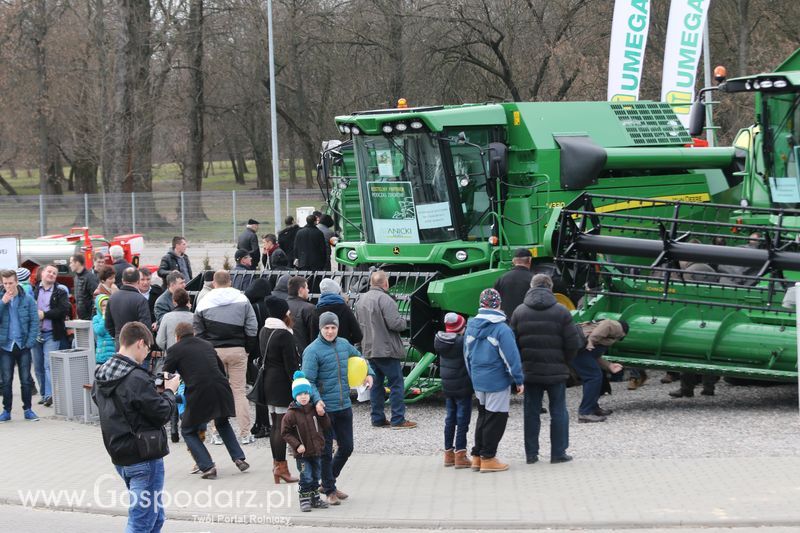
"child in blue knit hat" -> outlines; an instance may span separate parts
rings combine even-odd
[[[319,415],[315,406],[310,402],[312,389],[310,383],[302,371],[296,371],[293,376],[292,395],[295,401],[290,404],[281,424],[281,437],[292,449],[299,473],[299,496],[301,512],[310,512],[312,508],[328,508],[328,503],[320,499],[319,490],[321,475],[321,455],[325,445],[325,431],[332,427],[327,414]]]

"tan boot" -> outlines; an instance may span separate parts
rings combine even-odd
[[[492,472],[496,472],[508,470],[509,466],[510,465],[502,463],[495,457],[491,458],[481,458],[481,463],[480,472],[483,473]]]
[[[280,484],[281,479],[287,483],[295,483],[299,481],[298,478],[292,477],[289,471],[287,461],[273,461],[273,472],[274,480],[275,484]]]
[[[453,449],[449,449],[444,451],[444,465],[445,467],[449,467],[454,466],[455,462],[455,456],[454,451]]]
[[[472,471],[476,471],[476,472],[481,470],[481,462],[482,464],[481,457],[478,455],[473,455],[471,461],[471,467]]]
[[[461,469],[470,468],[472,464],[470,460],[467,456],[466,450],[459,450],[455,452],[455,469]]]

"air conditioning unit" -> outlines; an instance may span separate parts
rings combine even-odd
[[[91,400],[87,401],[83,386],[93,382],[94,355],[92,350],[73,348],[75,349],[59,350],[50,352],[50,363],[55,414],[70,418],[83,417],[92,412]]]

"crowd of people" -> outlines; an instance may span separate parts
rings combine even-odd
[[[239,239],[234,271],[206,272],[203,288],[192,302],[184,284],[193,276],[185,238],[176,236],[156,271],[163,284],[152,284],[153,272],[128,264],[116,246],[109,250],[112,265],[97,257],[95,270],[88,269],[82,254],[70,258],[77,317],[92,321],[96,342],[96,373],[92,395],[99,408],[104,444],[130,492],[160,491],[164,481],[163,456],[169,453],[165,425],[180,413],[180,432],[195,463],[192,473],[213,480],[220,472],[205,443],[224,445],[237,471],[250,468],[243,450],[257,438],[269,438],[274,483],[298,483],[302,511],[339,504],[349,496],[336,483],[355,447],[349,366],[352,358],[368,362],[361,386],[368,391],[372,427],[411,430],[418,425],[406,417],[402,363],[406,353],[401,336],[408,326],[390,292],[389,276],[379,269],[371,273],[368,290],[351,306],[336,279],[322,279],[316,304],[309,301],[310,288],[305,277],[286,272],[273,287],[265,277],[237,273],[262,266],[271,270],[321,270],[330,266],[330,238],[324,234],[333,224],[312,214],[302,229],[290,218],[280,235],[266,235],[260,248],[254,219]],[[448,312],[434,341],[445,402],[444,429],[444,466],[495,473],[509,468],[496,455],[505,430],[513,392],[523,397],[525,455],[528,464],[538,463],[543,396],[549,396],[551,463],[570,462],[566,386],[573,370],[584,384],[578,422],[603,422],[612,412],[599,406],[606,372],[617,375],[623,368],[602,358],[608,347],[624,338],[629,326],[621,321],[575,324],[569,311],[556,300],[550,275],[532,272],[530,251],[523,248],[514,253],[513,268],[480,294],[477,313],[471,318]],[[25,420],[38,419],[31,407],[34,369],[43,406],[52,404],[48,352],[64,346],[70,309],[68,289],[56,282],[56,266],[40,268],[39,282],[31,286],[24,271],[0,271],[0,368],[3,381],[3,422],[11,419],[13,370],[18,367]],[[134,498],[128,521],[158,532],[164,516],[157,500],[143,506],[144,498]],[[478,409],[471,447],[467,446],[474,402]],[[296,461],[297,477],[288,466],[287,445]],[[251,421],[251,402],[255,404],[255,420]]]

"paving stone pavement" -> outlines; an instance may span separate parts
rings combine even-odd
[[[297,506],[296,485],[273,485],[269,449],[245,448],[252,469],[240,474],[229,460],[223,447],[209,446],[221,476],[209,482],[187,473],[193,463],[183,443],[172,445],[172,453],[167,457],[165,494],[168,517],[189,520],[213,520],[234,519],[255,524],[283,524],[332,526],[496,529],[501,528],[566,528],[711,526],[800,526],[800,457],[758,457],[759,450],[741,450],[751,456],[684,460],[612,458],[600,460],[579,460],[561,465],[512,463],[509,472],[486,474],[440,467],[439,457],[371,455],[359,448],[356,434],[356,451],[339,479],[340,488],[352,496],[339,507],[302,514]],[[126,514],[124,487],[103,448],[99,427],[51,418],[32,423],[22,421],[18,408],[12,422],[0,425],[0,455],[4,460],[0,503],[107,514]]]

